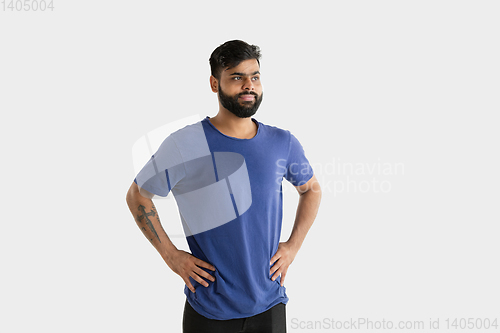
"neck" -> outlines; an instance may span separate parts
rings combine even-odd
[[[247,139],[253,138],[257,132],[257,126],[251,119],[251,117],[245,118],[240,118],[236,116],[225,108],[220,106],[218,114],[214,117],[210,118],[211,123],[221,132],[226,135],[238,138]]]

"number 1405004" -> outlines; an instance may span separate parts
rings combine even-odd
[[[2,0],[1,5],[2,11],[52,11],[54,10],[53,0],[45,1],[47,0]]]

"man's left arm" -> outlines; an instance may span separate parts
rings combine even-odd
[[[283,286],[285,278],[288,268],[294,259],[316,217],[321,199],[321,189],[319,183],[314,175],[307,183],[300,186],[295,186],[300,196],[293,228],[288,241],[279,243],[278,249],[274,256],[271,258],[270,265],[273,265],[270,270],[273,282],[281,273],[281,286]]]

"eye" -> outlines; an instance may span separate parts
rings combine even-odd
[[[252,80],[255,81],[259,80],[259,77],[253,77]]]
[[[233,77],[233,80],[239,80],[242,78],[240,76],[237,76]]]

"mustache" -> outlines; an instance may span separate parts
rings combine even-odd
[[[240,97],[244,95],[255,95],[253,96],[258,97],[258,95],[254,92],[246,92],[238,94],[238,97]]]

